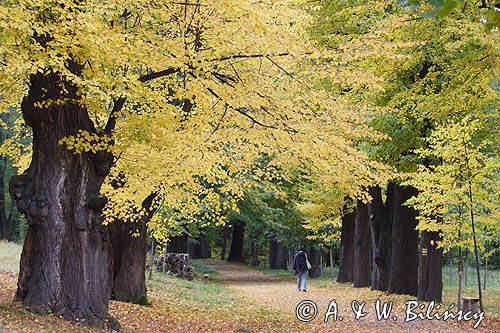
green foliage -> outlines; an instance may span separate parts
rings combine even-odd
[[[474,3],[468,3],[467,0],[397,0],[398,4],[403,5],[406,9],[417,10],[421,9],[421,17],[428,18],[442,19],[450,15],[454,10],[463,12],[468,11],[473,11],[482,15],[483,15],[480,20],[484,23],[487,30],[497,29],[500,28],[500,9],[498,3],[494,1],[484,0],[477,1]]]

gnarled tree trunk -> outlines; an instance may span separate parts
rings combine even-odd
[[[354,260],[354,268],[353,272],[354,278],[354,287],[366,287],[370,285],[371,281],[372,250],[370,228],[370,222],[368,216],[368,209],[366,204],[358,200],[355,212]]]
[[[412,187],[403,187],[395,184],[394,193],[393,212],[392,235],[391,262],[391,266],[388,293],[407,294],[417,296],[418,288],[418,233],[415,229],[417,225],[416,217],[417,213],[414,209],[403,205],[408,199],[418,194],[417,190]]]
[[[339,255],[339,273],[337,278],[337,282],[341,283],[350,282],[354,282],[353,270],[354,266],[354,241],[355,223],[354,219],[356,213],[352,212],[347,214],[342,217],[341,240]]]
[[[99,196],[99,191],[112,163],[112,155],[105,152],[75,154],[59,143],[60,139],[69,135],[75,135],[80,130],[97,133],[87,111],[79,102],[76,87],[55,73],[38,72],[30,77],[30,88],[27,96],[23,99],[21,107],[24,120],[33,130],[33,154],[30,166],[23,175],[14,177],[10,180],[10,191],[20,212],[25,214],[29,225],[22,253],[16,298],[33,312],[43,314],[51,311],[69,320],[77,320],[86,325],[104,326],[104,321],[108,316],[108,302],[110,295],[108,245],[108,230],[102,223],[101,211],[106,201]],[[45,108],[36,107],[36,102],[64,100],[64,104],[53,103]]]
[[[141,304],[147,304],[147,299],[145,279],[147,244],[147,224],[154,214],[154,210],[152,206],[157,193],[153,192],[142,203],[142,208],[148,213],[141,218],[135,221],[115,221],[109,225],[109,229],[112,248],[112,270],[113,274],[112,283],[112,298],[119,301]]]
[[[383,203],[381,191],[380,187],[376,186],[377,187],[370,187],[369,193],[373,200],[368,205],[368,211],[370,223],[372,247],[373,254],[371,282],[372,289],[377,290],[386,291],[388,287],[390,272],[390,266],[392,234],[392,222],[389,218],[387,210]]]
[[[442,238],[439,234],[439,232],[422,231],[420,241],[420,260],[418,268],[418,300],[425,301],[435,301],[441,304],[442,298],[442,291],[443,287],[442,276],[442,272],[443,248],[437,248],[437,242],[442,240]]]

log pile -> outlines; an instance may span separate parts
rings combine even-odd
[[[165,258],[161,255],[155,258],[154,262],[154,266],[157,270],[161,270],[166,272],[169,271],[173,274],[180,278],[188,280],[192,280],[193,278],[194,271],[193,267],[189,265],[189,254],[185,253],[166,253]]]

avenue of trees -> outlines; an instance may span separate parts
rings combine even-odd
[[[445,253],[463,267],[464,254],[473,253],[480,288],[479,261],[499,268],[500,228],[498,178],[499,25],[499,10],[490,1],[293,1],[204,1],[47,1],[0,1],[0,238],[24,242],[16,299],[37,314],[53,313],[94,326],[115,326],[108,314],[109,299],[147,304],[145,277],[147,250],[190,254],[191,258],[215,258],[289,270],[296,247],[306,245],[312,266],[310,277],[321,277],[325,265],[339,265],[338,282],[441,302]]]

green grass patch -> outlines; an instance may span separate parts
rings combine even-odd
[[[213,307],[222,305],[227,306],[236,306],[237,302],[228,287],[224,284],[216,280],[210,278],[207,284],[201,277],[196,277],[191,281],[178,278],[174,275],[169,273],[153,272],[153,276],[152,280],[147,281],[148,285],[148,290],[153,290],[156,292],[165,293],[182,302],[185,302],[192,306],[196,306]],[[206,268],[210,266],[204,265],[207,272],[211,272],[211,277],[218,274],[213,268]]]
[[[290,279],[294,278],[294,273],[289,271],[288,269],[270,269],[269,267],[257,266],[255,268],[262,272],[266,275],[275,277],[284,278],[290,278]]]
[[[190,259],[190,264],[194,269],[197,276],[201,277],[205,274],[209,274],[210,278],[215,277],[216,277],[220,274],[211,266],[206,264],[204,261],[196,259],[192,259],[191,261]]]

